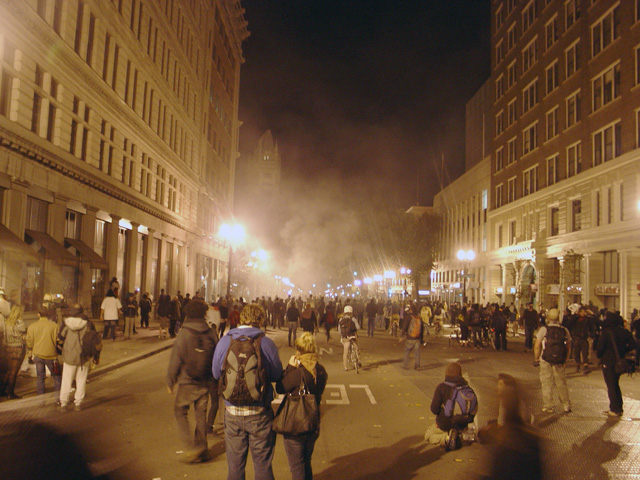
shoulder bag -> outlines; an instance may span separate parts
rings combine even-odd
[[[286,394],[276,414],[272,428],[274,432],[286,435],[297,436],[316,433],[319,432],[320,422],[319,410],[314,393],[310,393],[304,377],[304,372],[300,372],[301,378],[300,385],[298,390]]]
[[[616,358],[616,362],[614,366],[615,373],[619,375],[626,373],[631,376],[635,371],[635,360],[624,357],[621,357],[619,353],[613,332],[610,329],[609,332]]]

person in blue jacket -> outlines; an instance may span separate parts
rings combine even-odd
[[[228,467],[228,480],[244,479],[248,449],[251,448],[256,480],[273,480],[272,461],[275,449],[276,433],[271,429],[274,415],[271,403],[274,397],[273,384],[281,379],[283,369],[275,343],[260,329],[266,317],[264,310],[257,304],[252,303],[245,306],[242,310],[238,327],[230,330],[227,335],[223,336],[216,347],[212,364],[213,377],[218,380],[222,377],[225,360],[232,338],[246,336],[252,339],[262,336],[260,349],[266,373],[266,390],[263,401],[259,401],[249,405],[237,405],[225,400],[225,415],[224,420],[225,442]]]

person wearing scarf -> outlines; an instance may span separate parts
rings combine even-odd
[[[320,406],[321,398],[327,382],[328,376],[325,368],[318,363],[318,353],[313,333],[306,331],[295,341],[296,354],[291,357],[281,379],[276,386],[276,392],[283,394],[293,392],[299,389],[303,377],[309,392],[315,395],[316,403]],[[315,443],[319,435],[319,431],[307,435],[295,436],[284,435],[284,445],[287,456],[292,477],[292,480],[311,480],[313,476],[312,472],[311,459]]]

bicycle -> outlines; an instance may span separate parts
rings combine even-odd
[[[454,342],[458,344],[458,345],[462,345],[461,335],[461,331],[460,327],[455,327],[451,333],[449,335],[449,347],[451,347]]]
[[[359,355],[359,350],[355,342],[355,337],[349,337],[349,345],[348,349],[347,358],[348,362],[353,366],[357,373],[359,373],[359,368],[361,367]]]

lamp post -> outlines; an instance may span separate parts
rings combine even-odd
[[[465,251],[461,249],[457,253],[457,257],[461,263],[461,276],[463,280],[463,306],[467,304],[466,292],[466,288],[467,278],[471,278],[471,275],[466,272],[469,263],[475,259],[475,252],[472,250]]]
[[[244,241],[245,235],[245,231],[243,226],[239,224],[221,224],[219,235],[226,241],[228,248],[228,257],[229,255],[228,266],[227,291],[227,297],[230,297],[231,293],[231,278],[233,249]]]

